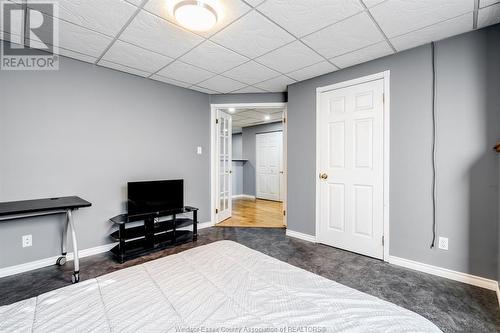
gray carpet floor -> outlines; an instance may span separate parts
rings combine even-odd
[[[161,251],[120,264],[113,260],[110,254],[106,253],[81,259],[81,280],[90,279],[117,270],[222,239],[232,240],[276,258],[348,286],[391,302],[415,312],[432,321],[445,332],[500,332],[500,311],[495,292],[427,274],[399,267],[374,259],[320,244],[315,244],[285,236],[285,229],[229,228],[219,228],[215,227],[200,230],[197,243],[189,243]],[[68,285],[73,265],[69,263],[62,267],[52,266],[0,279],[0,305],[8,304],[31,297]]]

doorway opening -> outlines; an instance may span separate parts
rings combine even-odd
[[[286,227],[286,103],[248,103],[244,104],[223,104],[211,105],[211,130],[212,136],[211,147],[211,184],[212,220],[216,226],[225,227],[247,227],[280,228]]]

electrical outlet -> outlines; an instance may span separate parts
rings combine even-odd
[[[22,238],[22,247],[31,247],[32,245],[32,236],[31,234],[29,235],[23,235]]]
[[[444,237],[439,237],[439,249],[446,250],[448,250],[448,238]]]
[[[197,148],[197,154],[200,155],[202,154],[202,148],[203,147],[199,146]]]

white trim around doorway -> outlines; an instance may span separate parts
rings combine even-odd
[[[320,182],[317,176],[320,172],[319,167],[319,143],[320,138],[318,129],[320,125],[320,116],[319,118],[320,109],[319,102],[321,93],[346,87],[381,79],[384,80],[384,156],[384,187],[383,194],[384,234],[383,232],[384,241],[383,248],[384,254],[383,261],[390,261],[389,249],[390,247],[389,227],[390,223],[390,199],[389,195],[390,185],[390,70],[386,71],[346,81],[318,88],[316,90],[316,173],[315,177],[316,181],[316,221],[315,226],[316,230],[315,234],[318,239],[320,209],[319,204]]]
[[[210,198],[211,215],[210,213],[212,223],[217,224],[216,206],[217,190],[215,185],[216,183],[216,158],[215,154],[216,134],[214,125],[216,121],[217,109],[224,108],[280,108],[280,107],[284,108],[286,113],[287,103],[283,102],[276,102],[272,103],[238,103],[216,104],[211,104],[210,117],[210,133],[211,137],[210,142]],[[284,174],[285,183],[287,180],[287,167],[285,163],[284,171],[285,175]],[[286,199],[286,194],[284,197],[284,207],[286,207],[285,203]],[[284,142],[284,149],[286,149],[286,142]],[[286,121],[282,126],[287,126]]]

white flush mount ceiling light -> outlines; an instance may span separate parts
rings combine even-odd
[[[235,108],[231,107],[227,109],[229,110],[228,111],[231,113],[235,112]]]
[[[263,117],[265,118],[263,119],[267,121],[271,119],[270,115],[266,115]]]
[[[206,31],[212,28],[217,22],[218,17],[216,9],[205,1],[197,0],[182,0],[175,5],[173,9],[173,13],[177,22],[186,28],[195,31]]]

